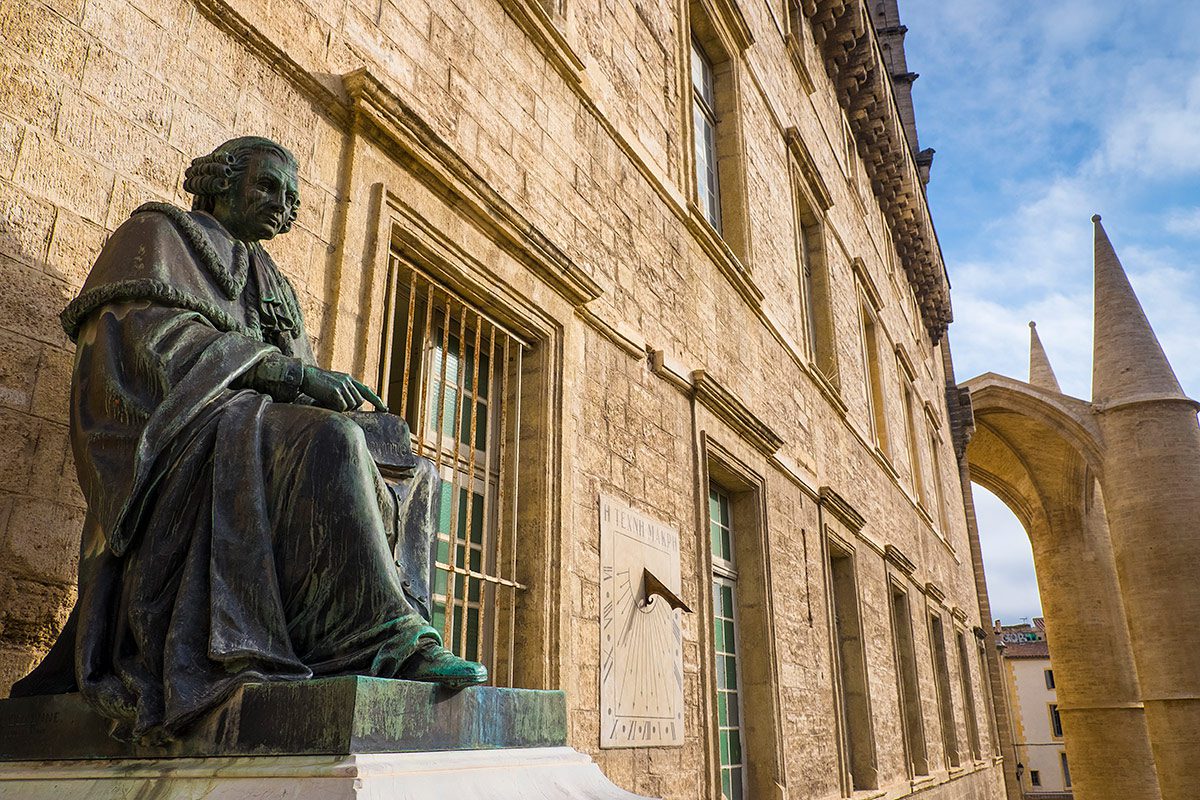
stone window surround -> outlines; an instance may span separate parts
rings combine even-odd
[[[552,595],[558,579],[551,573],[557,560],[552,554],[562,551],[562,527],[555,524],[559,491],[555,472],[549,468],[554,453],[561,449],[560,432],[551,423],[561,380],[561,325],[530,301],[510,291],[499,297],[484,261],[458,247],[449,247],[450,237],[380,183],[376,188],[377,257],[363,279],[381,289],[373,292],[368,321],[358,332],[368,349],[378,350],[384,337],[388,252],[399,255],[531,344],[522,361],[521,390],[522,433],[520,447],[523,474],[536,475],[545,491],[519,493],[514,528],[519,531],[518,582],[528,587],[517,604],[513,631],[499,632],[513,640],[512,686],[526,688],[558,689],[557,612],[561,599]]]
[[[730,250],[743,267],[752,263],[749,216],[744,163],[745,157],[740,115],[736,111],[741,107],[740,88],[742,65],[739,58],[750,40],[736,5],[724,0],[689,0],[687,7],[687,24],[679,41],[681,63],[689,65],[680,78],[685,97],[693,97],[690,65],[693,41],[707,58],[712,69],[714,95],[712,104],[716,123],[715,142],[720,208],[720,227],[713,226],[705,212],[699,205],[695,147],[685,148],[685,176],[690,216],[717,236]],[[696,129],[694,101],[686,104],[685,120],[686,141],[692,141]]]
[[[930,654],[935,682],[941,732],[946,768],[951,771],[961,769],[961,758],[959,747],[956,718],[954,713],[949,658],[946,643],[946,621],[939,608],[930,601],[926,613],[930,650]],[[938,645],[940,639],[940,652]]]
[[[916,642],[913,633],[912,617],[914,606],[908,586],[908,580],[896,574],[896,570],[888,566],[887,585],[889,597],[889,614],[896,674],[901,726],[909,779],[927,776],[929,772],[927,739],[925,734],[923,705],[921,701],[919,674],[916,658]],[[909,667],[905,664],[902,649],[906,644],[912,661],[910,679],[903,674]],[[907,627],[907,642],[897,627],[898,623]],[[904,606],[902,610],[896,603],[897,595],[903,598]],[[915,693],[904,684],[910,681],[916,689]],[[904,613],[905,618],[902,623],[899,618],[900,613]]]
[[[792,128],[787,137],[792,174],[792,180],[798,288],[805,354],[814,368],[836,389],[839,385],[837,354],[832,304],[826,232],[826,213],[831,204],[828,194],[798,133]]]
[[[736,546],[738,631],[743,641],[771,642],[774,629],[768,575],[766,498],[767,482],[762,473],[734,454],[739,438],[726,447],[706,431],[699,432],[700,470],[697,480],[698,519],[705,521],[697,531],[696,579],[699,586],[710,586],[718,570],[712,552],[708,521],[708,486],[717,485],[729,496]],[[784,755],[779,706],[779,675],[774,646],[766,645],[739,652],[739,663],[744,751],[757,754],[745,764],[746,797],[770,797],[784,781]],[[712,646],[701,649],[701,706],[704,725],[706,772],[714,797],[721,797],[720,757],[717,748],[717,684]],[[697,628],[709,631],[713,629],[713,599],[710,591],[705,591],[698,610]],[[746,454],[757,461],[761,454],[755,449]]]
[[[857,792],[878,787],[878,765],[870,687],[870,675],[862,632],[864,616],[858,578],[857,551],[853,542],[855,538],[849,527],[841,522],[835,510],[823,515],[822,562],[825,577],[826,613],[829,629],[829,663],[838,736],[838,748],[843,796],[849,797]],[[848,567],[852,585],[842,585],[843,592],[851,595],[847,608],[852,612],[852,621],[857,627],[857,647],[850,662],[844,662],[837,624],[834,560],[841,560],[841,567]],[[847,713],[847,669],[852,671],[855,692],[853,718]]]
[[[974,683],[971,672],[971,662],[967,640],[967,631],[960,625],[955,625],[954,628],[965,717],[968,747],[973,761],[982,760],[982,741],[979,722]]]
[[[863,361],[863,381],[868,407],[868,430],[877,449],[890,463],[892,450],[887,419],[887,408],[880,354],[882,336],[878,316],[878,310],[860,286],[859,293],[859,325],[860,345]]]

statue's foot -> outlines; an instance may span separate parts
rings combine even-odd
[[[421,639],[417,652],[405,663],[402,677],[409,680],[438,683],[453,688],[458,688],[485,683],[488,677],[487,668],[482,664],[459,658],[431,638]]]

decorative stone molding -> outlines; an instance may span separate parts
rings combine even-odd
[[[970,389],[953,385],[946,385],[946,395],[950,426],[951,438],[957,459],[962,461],[975,430],[975,421]]]
[[[943,604],[946,596],[945,591],[936,582],[930,581],[925,584],[924,591],[927,596],[936,603]]]
[[[602,292],[599,286],[523,215],[499,194],[399,96],[364,67],[343,76],[343,82],[356,118],[397,160],[434,191],[446,195],[455,207],[483,230],[491,232],[498,243],[519,259],[576,307],[599,297]]]
[[[319,80],[240,14],[225,0],[193,0],[196,10],[216,27],[231,36],[251,54],[270,66],[282,77],[294,86],[302,96],[309,98],[317,108],[327,114],[340,124],[347,125],[351,120],[351,113],[343,98]]]
[[[909,381],[916,381],[916,368],[903,345],[899,342],[894,345],[894,351],[898,361],[904,373]]]
[[[881,311],[883,304],[882,296],[868,272],[862,259],[856,256],[851,262],[852,271],[861,287],[866,298],[875,312]]]
[[[968,617],[967,612],[955,604],[950,610],[952,617],[964,625],[967,623]]]
[[[884,554],[885,560],[892,564],[908,576],[912,576],[917,566],[894,544],[887,544],[884,548]]]
[[[593,308],[593,304],[589,303],[576,307],[576,314],[592,328],[628,355],[635,358],[643,358],[647,356],[646,346],[635,333],[626,329],[623,325],[606,320]]]
[[[687,227],[694,235],[696,240],[740,296],[754,309],[760,309],[765,294],[754,281],[750,273],[726,242],[716,232],[703,216],[699,208],[693,203],[689,203],[690,212],[686,220]]]
[[[818,169],[814,160],[797,127],[789,127],[785,132],[785,140],[789,150],[793,156],[807,187],[820,210],[826,211],[832,207],[833,200],[828,188]]]
[[[805,0],[801,6],[812,27],[814,40],[823,57],[825,68],[857,141],[874,194],[891,229],[895,245],[918,300],[925,326],[936,343],[952,319],[948,280],[927,205],[920,169],[910,148],[898,110],[891,79],[863,0]]]
[[[942,421],[935,408],[929,400],[925,400],[923,404],[923,409],[926,417],[931,425],[940,432]]]
[[[698,0],[711,20],[722,27],[726,38],[731,42],[738,53],[743,52],[754,42],[753,34],[736,0]]]
[[[649,364],[651,372],[687,394],[691,394],[693,387],[689,371],[662,350],[648,346],[649,356]]]
[[[819,491],[819,504],[821,508],[828,511],[855,534],[860,533],[865,524],[865,518],[843,497],[835,490],[828,486],[822,486]]]
[[[582,74],[585,68],[585,63],[576,53],[559,29],[554,19],[539,0],[499,0],[499,4],[514,21],[529,37],[532,42],[557,72],[570,83],[579,84],[582,80]]]
[[[801,490],[814,499],[818,499],[818,493],[815,487],[816,479],[815,475],[805,467],[783,453],[777,452],[772,458],[772,462],[778,467],[782,474],[798,486]]]
[[[693,370],[690,377],[696,399],[768,457],[772,456],[782,447],[784,440],[753,413],[749,409],[740,399],[705,371],[706,370]]]

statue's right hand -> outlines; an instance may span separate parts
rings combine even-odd
[[[345,373],[324,370],[313,366],[304,366],[301,392],[313,398],[317,405],[338,412],[355,409],[361,406],[366,399],[360,390],[358,382]]]

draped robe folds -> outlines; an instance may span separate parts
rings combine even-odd
[[[246,386],[253,368],[276,351],[311,365],[314,361],[294,292],[259,245],[236,242],[210,215],[154,204],[141,208],[111,236],[77,299],[63,313],[63,326],[77,343],[70,431],[77,472],[88,507],[81,548],[78,599],[67,626],[44,663],[12,688],[14,696],[78,691],[133,738],[167,739],[223,700],[242,682],[343,674],[397,677],[420,637],[438,635],[427,623],[430,536],[441,485],[431,464],[421,459],[411,478],[394,485],[385,483],[369,454],[363,432],[348,416],[298,402],[279,402]],[[291,331],[263,323],[264,299],[296,323]],[[274,286],[275,298],[263,298],[263,286]]]

